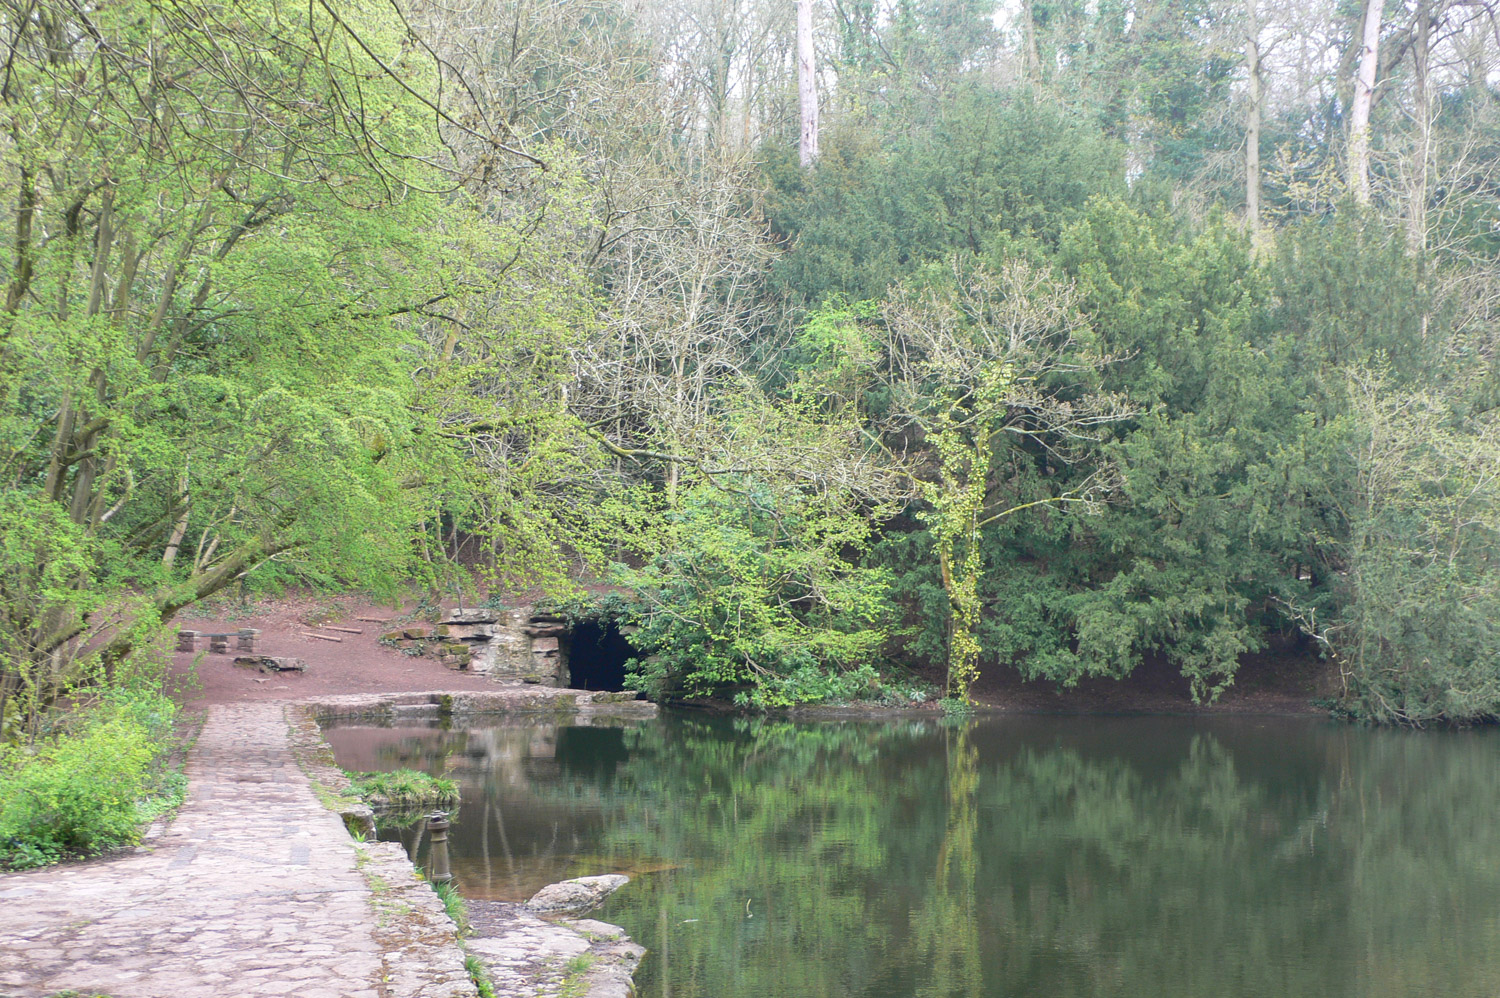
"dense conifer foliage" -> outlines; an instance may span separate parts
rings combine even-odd
[[[0,280],[0,712],[7,740],[35,740],[49,703],[149,662],[172,615],[231,586],[449,590],[477,568],[494,585],[544,583],[564,593],[580,570],[628,588],[639,685],[657,697],[716,692],[762,706],[888,695],[915,668],[961,703],[978,677],[1003,669],[1062,684],[1130,673],[1148,656],[1165,656],[1208,698],[1230,685],[1245,653],[1297,647],[1352,714],[1395,723],[1500,717],[1500,444],[1495,376],[1500,95],[1494,88],[1495,13],[1485,4],[1445,0],[1386,5],[1370,50],[1367,11],[1323,0],[1020,6],[840,0],[812,2],[817,78],[798,87],[795,5],[764,0],[478,0],[467,6],[327,0],[294,9],[271,2],[0,3]],[[819,101],[819,142],[802,143],[799,95]]]

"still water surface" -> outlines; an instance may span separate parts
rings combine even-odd
[[[452,830],[455,872],[463,893],[475,898],[524,899],[542,885],[572,876],[625,870],[634,878],[595,916],[621,925],[650,951],[636,978],[646,998],[907,998],[911,996],[1191,996],[1236,997],[1500,996],[1500,732],[1377,732],[1309,719],[999,717],[952,728],[932,721],[791,722],[670,715],[622,728],[511,721],[476,729],[336,727],[326,732],[341,765],[354,769],[418,768],[459,779],[464,797]],[[387,831],[420,857],[425,851],[415,832]]]

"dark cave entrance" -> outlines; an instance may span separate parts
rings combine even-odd
[[[568,666],[571,688],[593,691],[622,691],[625,677],[625,663],[637,654],[613,621],[580,621],[573,626],[568,642]]]

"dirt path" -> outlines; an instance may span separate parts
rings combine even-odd
[[[332,694],[366,694],[439,690],[491,690],[496,684],[484,676],[446,669],[431,658],[408,656],[378,642],[379,636],[395,625],[359,620],[360,616],[389,618],[399,616],[400,611],[350,599],[326,608],[306,600],[282,600],[256,604],[253,612],[224,616],[182,617],[177,626],[202,632],[231,632],[243,627],[260,629],[259,653],[300,658],[309,663],[306,673],[288,672],[269,677],[233,666],[234,654],[178,653],[173,656],[172,677],[183,701],[192,704],[235,703],[309,699]],[[329,641],[306,636],[310,633],[323,633],[341,640]],[[362,632],[335,631],[318,624],[330,624]]]
[[[476,994],[437,898],[389,844],[360,845],[351,839],[338,817],[322,806],[291,753],[283,704],[215,704],[189,758],[189,799],[166,831],[145,854],[0,877],[0,995],[27,998],[68,990],[126,998],[225,998],[229,996],[291,995],[300,998],[467,998]]]

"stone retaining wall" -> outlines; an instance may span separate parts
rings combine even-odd
[[[401,889],[384,911],[381,940],[390,969],[413,976],[417,988],[393,989],[392,995],[426,996],[417,978],[401,968],[425,967],[433,958],[422,949],[434,946],[449,963],[453,942],[484,964],[497,998],[531,998],[547,994],[594,998],[634,998],[633,974],[645,951],[617,926],[582,918],[543,919],[523,906],[488,901],[471,906],[478,934],[461,940],[438,899],[397,842],[366,844],[366,873],[388,894],[393,883]],[[578,721],[654,716],[657,705],[632,699],[636,694],[592,693],[549,688],[521,690],[327,697],[289,707],[292,749],[310,780],[325,789],[325,806],[340,813],[347,825],[373,837],[374,827],[369,808],[348,799],[349,780],[333,763],[333,751],[321,734],[320,722],[343,718],[394,720],[450,715],[457,717],[573,713]],[[592,958],[586,970],[570,974],[572,961],[585,954]]]
[[[561,714],[573,715],[580,721],[601,717],[646,718],[658,715],[657,704],[637,699],[636,692],[594,692],[545,687],[514,686],[490,691],[465,691],[328,696],[309,700],[305,706],[318,722],[353,718],[388,723],[408,719],[412,720],[445,717],[463,720],[490,715]]]
[[[415,624],[386,631],[379,640],[412,655],[435,657],[448,668],[484,673],[497,678],[551,686],[568,686],[569,680],[567,641],[570,629],[565,617],[536,612],[531,606],[508,609],[457,607],[449,610],[443,621],[433,624]]]

